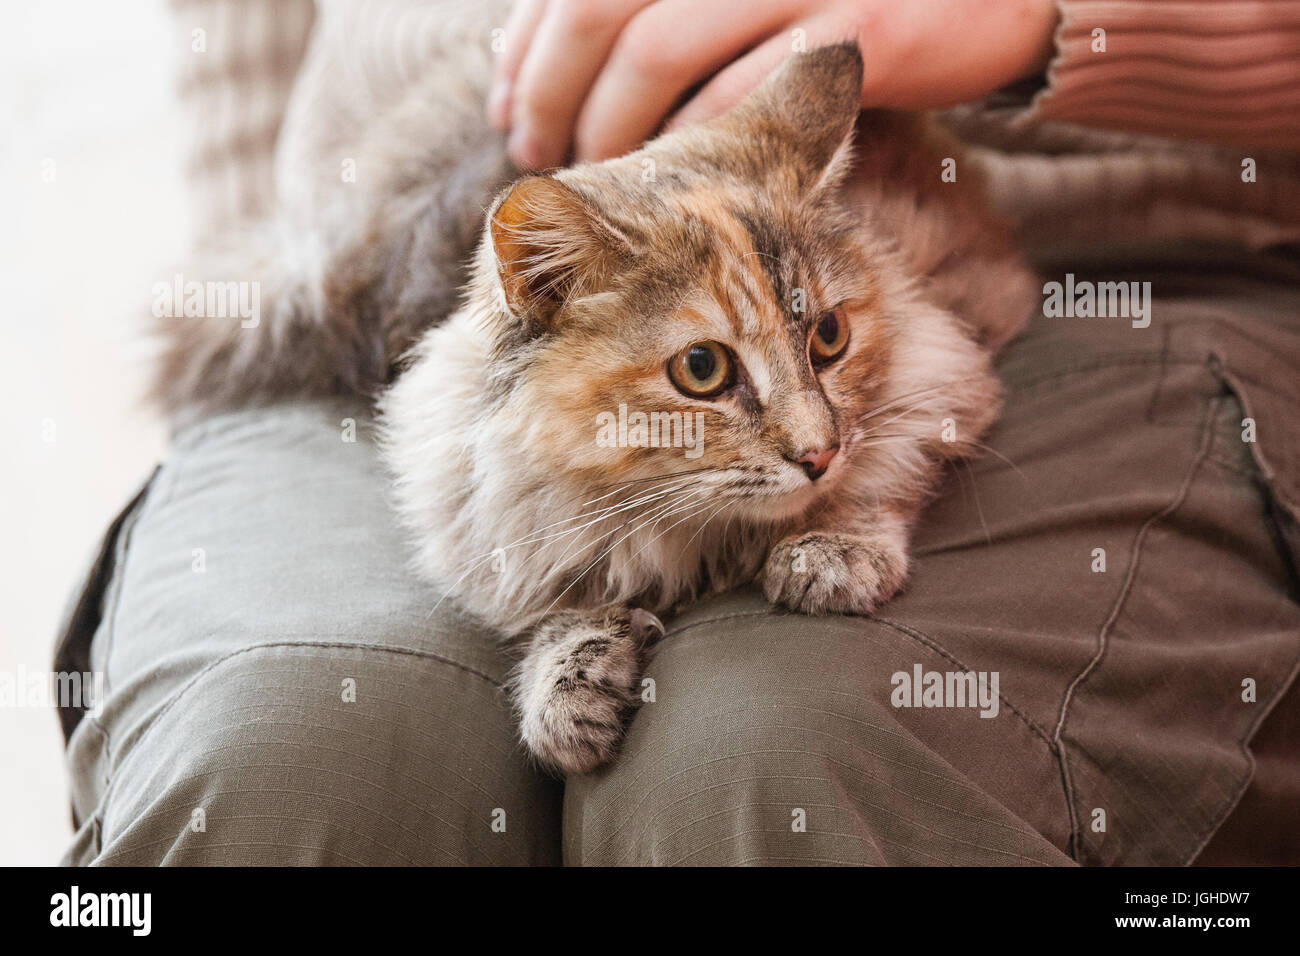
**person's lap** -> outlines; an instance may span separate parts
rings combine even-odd
[[[388,516],[384,485],[364,417],[343,405],[303,405],[216,419],[184,434],[117,537],[120,556],[91,648],[90,667],[104,671],[108,692],[101,716],[80,723],[69,746],[76,808],[83,823],[71,856],[77,862],[131,864],[366,863],[557,863],[560,785],[530,768],[518,743],[502,685],[506,670],[492,637],[444,606],[406,571],[404,548]]]
[[[102,715],[80,722],[70,747],[76,809],[84,824],[69,860],[100,863],[256,863],[555,862],[971,864],[1182,863],[1193,859],[1235,807],[1253,774],[1247,743],[1291,682],[1300,656],[1300,617],[1284,507],[1295,504],[1300,426],[1277,413],[1294,407],[1300,296],[1279,288],[1183,272],[1159,280],[1151,327],[1134,329],[1126,319],[1036,319],[999,361],[1010,397],[984,457],[954,472],[918,530],[910,585],[873,618],[803,618],[771,611],[754,591],[704,601],[672,620],[646,667],[653,684],[614,766],[561,784],[533,770],[517,741],[502,685],[507,664],[492,640],[409,575],[363,415],[329,404],[286,407],[219,418],[185,434],[115,538],[101,615],[71,631],[69,645],[91,640],[91,665],[106,670],[109,693]],[[897,707],[895,675],[919,671],[997,673],[996,716],[972,707]],[[357,419],[357,442],[344,442],[342,418]],[[1241,440],[1246,415],[1256,419],[1256,443]],[[1245,679],[1256,684],[1255,701],[1242,700]]]

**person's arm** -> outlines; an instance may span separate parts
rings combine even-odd
[[[1293,0],[1180,0],[1171,3],[1146,0],[1057,0],[1061,16],[1046,84],[1033,101],[1023,121],[1058,120],[1129,131],[1223,143],[1270,147],[1300,148],[1300,2]]]
[[[863,106],[909,109],[937,108],[972,100],[1047,69],[1047,82],[1024,115],[1025,121],[1062,120],[1132,131],[1261,146],[1300,146],[1300,0],[1178,0],[931,0],[921,3],[875,0],[673,0],[521,0],[510,21],[488,111],[493,124],[510,131],[511,157],[522,166],[538,168],[609,157],[633,149],[663,125],[704,120],[732,106],[790,52],[849,38],[858,39],[865,57]]]
[[[603,159],[626,152],[652,136],[685,100],[674,122],[699,121],[721,113],[736,103],[790,53],[850,39],[858,41],[864,56],[863,105],[916,109],[955,105],[1042,70],[1049,58],[1057,14],[1052,0],[932,0],[904,3],[893,0],[564,0],[521,0],[508,23],[488,113],[495,126],[511,129],[510,154],[521,166],[541,168],[563,164],[569,157],[582,161]]]
[[[274,202],[273,160],[276,141],[315,16],[314,0],[283,0],[274,4],[248,4],[227,0],[170,0],[172,28],[183,40],[173,58],[177,89],[185,120],[185,171],[195,236],[215,233],[263,216]]]

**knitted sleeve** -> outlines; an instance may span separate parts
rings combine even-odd
[[[1142,133],[1256,147],[1300,148],[1300,0],[1057,0],[1061,15],[1046,84],[1034,98],[1021,121],[1056,120]]]
[[[273,198],[273,159],[276,141],[313,23],[315,7],[314,0],[171,0],[171,14],[177,38],[175,50],[178,93],[187,124],[186,171],[196,229],[201,232],[219,231],[264,212]]]

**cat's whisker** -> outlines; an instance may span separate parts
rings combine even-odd
[[[562,598],[623,541],[650,523],[649,519],[626,533],[612,544],[580,572],[574,579],[548,606],[542,614],[548,614]],[[697,489],[692,495],[704,493],[707,489]]]
[[[681,557],[694,540],[701,535],[704,530],[717,514],[721,513],[727,506],[735,501],[735,499],[724,499],[722,503],[709,515],[697,530],[687,541],[678,556]]]
[[[730,533],[731,527],[736,517],[736,513],[734,510],[728,517],[727,522],[722,531],[722,538],[725,541]],[[732,498],[729,501],[735,501],[742,500],[744,499]]]
[[[859,423],[865,422],[909,399],[975,380],[977,376],[970,376],[952,380],[906,393],[872,410],[858,419]],[[919,403],[911,407],[920,407]]]
[[[861,437],[866,438],[874,436],[879,430],[925,406],[927,400],[921,399],[910,404],[901,411],[875,426],[872,430],[862,433]],[[945,383],[944,385],[936,386],[910,393],[880,407],[859,420],[859,424],[868,420],[906,399],[918,396],[953,383]]]
[[[546,537],[551,538],[563,537],[573,532],[585,529],[615,515],[645,506],[656,506],[667,498],[689,491],[694,482],[682,480],[668,487],[641,494],[629,501],[616,506],[611,506],[602,512],[598,518],[585,524],[578,528],[557,532]],[[635,520],[635,515],[628,520]],[[626,522],[620,526],[626,526]]]
[[[651,503],[682,489],[687,486],[689,482],[679,482],[671,487],[654,489],[648,492],[640,493],[632,499],[589,512],[576,518],[557,523],[566,523],[593,516],[591,520],[580,526],[555,532],[541,537],[527,536],[515,544],[507,547],[515,547],[531,543],[536,543],[551,538],[562,537],[590,526],[622,512]]]
[[[668,488],[658,488],[639,493],[631,500],[613,504],[572,517],[553,522],[501,547],[469,559],[470,562],[480,562],[502,551],[506,551],[558,535],[564,535],[599,522],[609,516],[656,499],[670,493],[686,483],[681,482]],[[591,518],[579,528],[568,529],[547,535],[542,533],[552,528]]]
[[[533,589],[533,594],[556,574],[563,570],[570,555],[583,550],[588,547],[579,540],[575,540],[563,554],[554,562],[550,571],[546,573],[538,583],[538,587]],[[693,494],[689,489],[681,489],[667,500],[659,499],[651,505],[651,517],[672,510],[686,495]],[[611,535],[616,534],[633,522],[646,518],[645,513],[634,514],[611,530],[598,533],[596,541],[600,541],[600,534]],[[546,548],[542,548],[529,557],[535,557]]]
[[[683,499],[683,507],[669,511],[669,513],[660,515],[650,526],[652,531],[657,527],[660,521],[679,513],[683,510],[686,510],[688,499]],[[645,528],[644,523],[640,528]],[[695,503],[689,502],[693,505]]]
[[[729,261],[735,263],[752,256],[765,257],[779,263],[781,261],[779,257],[769,252],[765,252],[761,250],[752,250],[747,252],[738,254]]]
[[[659,540],[680,524],[712,508],[716,507],[713,501],[709,501],[701,505],[695,506],[689,509],[690,513],[686,515],[652,538],[648,541],[632,555],[632,559],[638,556],[652,544]],[[723,505],[729,502],[725,501],[724,500]],[[697,528],[697,534],[700,532]],[[690,540],[694,539],[693,535]],[[656,520],[655,524],[659,523]]]
[[[557,538],[581,531],[615,514],[653,501],[657,501],[681,489],[677,487],[650,492],[631,503],[625,503],[617,507],[613,506],[588,513],[598,516],[581,526],[553,533],[536,540],[546,540],[550,538]],[[491,551],[477,558],[469,559],[470,565],[453,583],[429,612],[427,619],[454,593],[469,575],[497,556],[500,552],[537,542],[532,540],[544,528],[510,544]],[[547,528],[579,519],[565,519],[547,526]],[[543,550],[550,545],[545,545],[530,557]]]
[[[957,478],[961,495],[963,513],[968,506],[965,480],[956,464],[956,459],[952,463],[952,469]]]
[[[631,523],[644,519],[646,523],[670,512],[687,498],[700,492],[687,489],[680,489],[672,499],[665,503],[661,502],[656,503],[652,512],[649,516],[643,515],[635,515],[608,533],[611,535],[616,534]],[[537,593],[557,574],[563,571],[566,566],[567,557],[573,553],[578,542],[572,542],[570,547],[535,584],[530,591],[530,596]],[[610,551],[607,551],[595,559],[590,566],[578,575],[569,587],[575,584],[597,563]],[[637,527],[645,527],[645,522]],[[560,597],[568,591],[567,587]]]
[[[894,422],[903,418],[922,407],[924,403],[918,403],[918,404],[906,407],[903,411],[880,423],[876,428],[883,428]],[[866,438],[876,433],[873,431],[867,433]]]
[[[426,620],[430,619],[445,601],[449,597],[453,594],[469,575],[481,565],[481,561],[467,570],[459,577],[452,584],[444,593],[430,610],[426,616]]]
[[[996,449],[984,442],[972,439],[968,439],[966,443],[983,450],[989,452],[1012,468],[1021,478],[1027,481],[1028,477],[1013,461]]]
[[[873,433],[853,437],[852,443],[854,447],[860,447],[890,440],[896,440],[915,441],[917,436],[903,433],[881,434]]]
[[[632,557],[638,556],[647,548],[665,536],[680,524],[708,511],[722,506],[715,506],[714,502],[710,501],[690,509],[690,512],[652,538],[641,547]],[[703,529],[701,525],[701,529],[697,529],[696,535]],[[694,536],[690,539],[694,541]]]
[[[549,613],[565,594],[576,585],[615,548],[621,539],[620,539],[600,554],[578,573],[574,578],[553,600],[544,613]],[[554,578],[567,569],[566,559],[573,550],[572,546],[559,561],[555,562],[547,572],[541,576],[530,591],[530,597],[543,589]],[[646,521],[647,522],[677,505],[677,501],[656,510]],[[616,533],[637,519],[633,518],[616,529],[611,533]],[[635,533],[635,528],[629,534]]]
[[[959,465],[965,465],[971,480],[972,494],[975,500],[977,513],[986,539],[986,544],[991,544],[992,540],[983,511],[981,501],[978,494],[977,484],[973,469],[968,460],[964,459],[959,459]]]
[[[665,474],[625,480],[619,483],[619,487],[615,491],[584,503],[584,505],[601,500],[634,484],[663,480],[696,475],[712,470],[709,466],[700,468]],[[609,483],[598,487],[610,487],[613,483]]]
[[[926,406],[926,400],[920,400],[908,406],[896,414],[873,427],[876,430],[883,428],[894,422],[906,417],[908,415]],[[865,433],[869,436],[875,433],[875,430]]]
[[[545,530],[558,524],[568,523],[598,514],[609,509],[620,509],[625,506],[636,504],[685,485],[689,483],[690,472],[678,481],[648,489],[637,490],[631,498],[570,518],[555,522],[539,530]],[[607,494],[583,503],[578,507],[583,507],[590,504],[618,494],[626,489],[625,485]],[[678,476],[661,476],[645,480],[668,481]]]

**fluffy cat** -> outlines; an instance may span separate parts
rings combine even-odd
[[[226,274],[260,278],[270,311],[258,329],[173,319],[157,391],[177,414],[339,391],[380,392],[384,454],[394,476],[395,502],[435,601],[447,595],[514,641],[520,660],[511,686],[524,740],[542,765],[560,772],[588,772],[613,758],[636,702],[644,650],[663,630],[657,617],[694,598],[757,580],[772,603],[804,614],[869,613],[900,589],[906,576],[908,531],[947,460],[969,455],[1000,405],[990,357],[1027,316],[1034,286],[999,225],[984,211],[975,177],[941,183],[942,159],[961,154],[922,119],[858,112],[862,60],[855,46],[839,45],[794,55],[738,107],[710,123],[661,136],[630,156],[517,180],[480,211],[497,182],[507,178],[500,140],[481,125],[481,82],[458,101],[461,124],[451,146],[412,138],[431,95],[426,84],[367,132],[372,155],[391,159],[390,173],[349,206],[316,215],[316,256],[307,267],[282,251],[289,225],[267,230],[227,261]],[[463,257],[470,274],[459,308],[448,297]],[[651,445],[637,412],[658,427]]]

